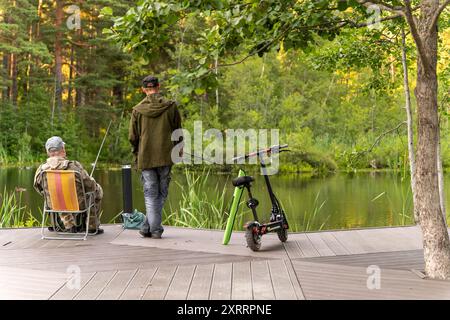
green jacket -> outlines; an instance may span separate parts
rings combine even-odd
[[[174,164],[171,158],[172,147],[180,141],[174,142],[171,139],[172,132],[177,129],[181,128],[181,117],[175,102],[164,98],[159,94],[153,94],[148,96],[133,108],[129,128],[129,140],[133,148],[132,151],[137,160],[137,169],[142,170]]]

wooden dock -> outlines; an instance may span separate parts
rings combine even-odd
[[[90,238],[86,241],[40,240],[40,229],[0,229],[0,299],[186,299],[190,300],[205,299],[246,300],[301,299],[450,299],[450,282],[423,279],[420,272],[423,268],[422,235],[418,227],[404,227],[289,234],[289,241],[282,245],[274,234],[264,236],[261,251],[256,253],[246,249],[243,232],[234,232],[229,246],[221,245],[222,231],[167,227],[162,239],[141,238],[135,230],[123,230],[120,225],[106,225],[104,234]],[[373,269],[379,269],[379,286],[373,287],[367,283]]]

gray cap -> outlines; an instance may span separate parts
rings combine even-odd
[[[65,144],[62,139],[58,136],[54,136],[50,138],[46,141],[45,147],[47,151],[47,152],[52,151],[58,151],[63,149],[65,145]]]

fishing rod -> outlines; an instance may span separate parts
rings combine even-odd
[[[217,164],[203,157],[201,157],[195,154],[191,154],[187,152],[182,151],[184,152],[183,153],[188,155],[194,158],[200,159],[210,163],[211,164]]]
[[[96,159],[93,165],[92,171],[91,172],[90,176],[91,178],[95,170],[97,163],[100,154],[104,144],[110,128],[112,124],[113,121],[111,119],[108,126],[104,137],[98,152],[97,155]]]
[[[269,155],[272,153],[278,153],[284,151],[288,151],[286,150],[280,150],[287,147],[287,144],[284,145],[274,145],[268,148],[259,150],[260,151],[253,152],[248,154],[244,156],[240,156],[232,158],[233,159],[230,160],[235,161],[243,159],[247,159],[254,156],[258,156],[259,157],[265,154]],[[202,160],[211,164],[218,164],[216,163],[211,161],[204,157],[196,155],[195,153],[193,154],[186,152],[183,151],[183,153],[195,158]]]

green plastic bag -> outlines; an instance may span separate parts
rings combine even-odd
[[[140,229],[142,226],[145,220],[145,215],[135,209],[133,213],[124,213],[122,214],[123,220],[123,228],[126,229]]]

